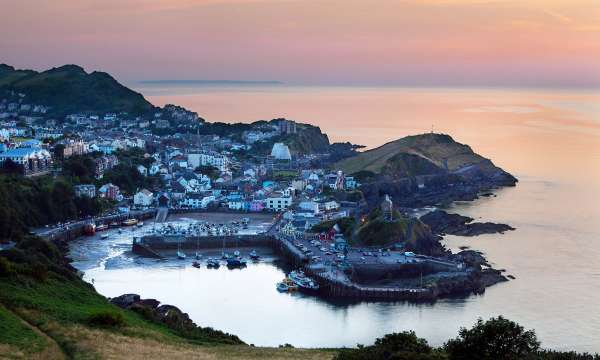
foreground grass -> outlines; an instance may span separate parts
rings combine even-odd
[[[86,283],[52,276],[44,281],[39,281],[26,277],[0,277],[0,358],[81,359],[260,359],[264,358],[281,359],[332,359],[336,352],[330,351],[278,348],[257,348],[245,345],[225,345],[223,338],[201,337],[187,338],[164,326],[147,320],[137,313],[119,308],[111,304]],[[117,328],[106,328],[91,326],[89,322],[90,317],[100,312],[108,312],[122,315],[125,325]]]

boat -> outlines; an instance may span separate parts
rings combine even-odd
[[[93,223],[88,223],[84,225],[84,234],[88,236],[91,236],[95,235],[96,229],[96,225]]]
[[[109,234],[102,234],[101,237],[101,239],[105,240],[106,239],[109,237]]]
[[[305,275],[303,271],[300,270],[296,271],[292,271],[288,276],[291,281],[298,286],[298,290],[309,293],[317,293],[320,287],[319,287],[318,283],[311,278]]]
[[[230,259],[230,258],[229,254],[228,254],[224,252],[222,252],[221,259],[226,260]]]
[[[114,221],[110,223],[110,227],[119,227],[119,223]]]
[[[103,231],[108,229],[110,227],[106,224],[101,224],[96,226],[96,230],[97,232],[99,231]]]
[[[195,256],[196,260],[200,260],[202,256],[202,254],[201,254],[197,251],[196,250]]]
[[[285,279],[278,283],[277,283],[276,287],[278,291],[283,292],[292,292],[298,290],[298,286],[290,279],[289,278],[285,278]]]
[[[140,221],[140,222],[137,223],[137,227],[141,227],[145,224],[144,223]]]
[[[134,218],[130,218],[132,219],[127,219],[122,222],[122,225],[127,226],[132,226],[137,224],[138,222],[138,220]]]
[[[242,268],[247,266],[246,260],[245,260],[241,258],[229,258],[231,259],[227,259],[227,267],[231,269],[236,268]]]
[[[258,261],[260,259],[260,255],[257,254],[256,250],[253,250],[249,253],[249,257],[254,261]]]
[[[282,292],[288,292],[289,288],[288,285],[282,282],[278,282],[276,286],[277,291]]]
[[[235,250],[233,254],[234,254],[234,257],[240,257],[241,253],[239,252],[241,251]]]
[[[207,268],[213,268],[218,269],[220,267],[220,263],[217,259],[211,258],[210,257],[207,261]]]
[[[186,255],[185,253],[180,250],[179,245],[178,244],[178,249],[176,255],[177,253],[177,258],[181,260],[185,260],[187,256]]]
[[[196,268],[200,268],[200,263],[196,261],[195,260],[192,264],[192,266]]]

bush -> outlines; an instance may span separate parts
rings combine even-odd
[[[418,338],[412,330],[408,332],[396,333],[386,335],[382,338],[377,339],[374,345],[365,347],[360,345],[357,349],[343,349],[335,358],[335,360],[407,360],[440,360],[446,358],[441,354],[436,352],[430,347],[425,339]]]
[[[119,328],[125,326],[125,321],[122,313],[114,311],[99,311],[90,315],[88,319],[88,323],[93,326]]]
[[[445,344],[445,349],[451,360],[466,360],[470,359],[493,360],[499,359],[510,360],[526,359],[532,357],[539,349],[540,344],[537,339],[535,332],[532,330],[525,331],[523,327],[514,322],[500,316],[497,318],[492,318],[485,322],[481,319],[478,320],[474,327],[470,329],[462,328],[459,332],[459,336],[455,339],[450,340]]]
[[[6,258],[2,257],[0,257],[0,276],[9,276],[13,274],[14,273],[14,269],[13,271],[11,264]]]

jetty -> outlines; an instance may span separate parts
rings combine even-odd
[[[451,276],[468,277],[468,272],[463,263],[400,252],[388,252],[370,256],[363,256],[366,252],[359,249],[350,249],[344,252],[334,250],[331,244],[322,244],[308,236],[302,239],[290,238],[270,229],[262,233],[252,234],[239,234],[229,233],[215,234],[215,225],[210,226],[194,224],[180,227],[167,225],[159,230],[133,239],[132,251],[143,256],[159,257],[162,251],[171,251],[176,249],[201,250],[228,248],[269,248],[290,264],[302,270],[319,284],[318,294],[325,297],[382,300],[399,300],[432,301],[439,295],[435,289],[422,283],[406,286],[412,282],[400,280],[407,277],[418,278],[424,274],[441,273]],[[398,277],[397,283],[381,285],[368,285],[378,283],[377,279]]]

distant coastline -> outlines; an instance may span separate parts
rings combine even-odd
[[[283,85],[284,83],[280,81],[264,80],[199,80],[175,80],[164,79],[160,80],[144,80],[137,82],[141,84],[154,85]]]

